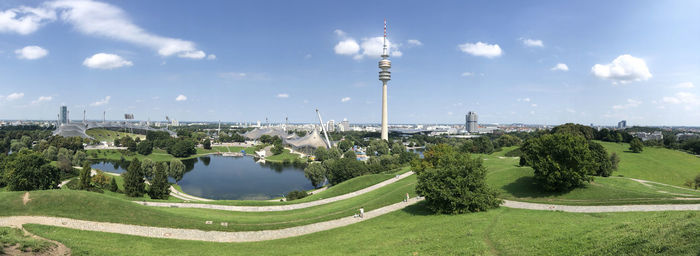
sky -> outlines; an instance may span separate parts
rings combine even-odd
[[[700,18],[698,1],[290,1],[88,1],[72,0],[30,1],[8,0],[0,2],[0,119],[55,119],[60,105],[68,106],[73,120],[80,120],[85,109],[89,119],[101,119],[104,110],[108,119],[121,119],[125,113],[133,113],[136,119],[164,120],[166,116],[184,121],[264,122],[266,117],[272,122],[316,122],[316,107],[327,121],[348,119],[351,123],[379,123],[381,116],[381,88],[377,64],[382,47],[383,21],[387,19],[392,78],[388,85],[389,123],[464,123],[467,111],[477,111],[480,123],[560,124],[570,122],[611,126],[624,119],[631,125],[673,125],[700,126]]]

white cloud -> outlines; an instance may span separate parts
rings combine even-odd
[[[520,38],[520,39],[525,46],[530,47],[544,47],[543,41],[541,40],[525,38]]]
[[[214,60],[216,59],[216,55],[214,54],[210,54],[207,56],[207,60]]]
[[[36,100],[32,101],[32,104],[36,104],[47,101],[51,101],[52,100],[52,96],[41,96]]]
[[[25,59],[30,60],[39,59],[44,57],[48,54],[48,50],[42,48],[38,46],[27,46],[23,48],[15,50],[15,53],[19,59]]]
[[[0,11],[0,32],[14,32],[25,35],[35,32],[42,25],[57,20],[57,18],[71,25],[78,31],[84,34],[109,38],[155,49],[162,56],[170,56],[175,55],[180,57],[200,59],[206,57],[204,53],[196,48],[193,42],[176,38],[165,37],[147,32],[142,28],[132,23],[127,14],[119,7],[106,3],[88,0],[83,1],[67,0],[46,1],[37,8],[21,7]]]
[[[96,101],[96,102],[90,104],[90,106],[101,106],[109,103],[109,102],[111,98],[111,96],[106,96],[104,99]]]
[[[698,96],[693,93],[687,92],[679,92],[672,96],[663,97],[662,101],[666,103],[677,104],[681,104],[685,105],[687,109],[692,106],[700,105],[700,98],[696,97]]]
[[[39,27],[49,22],[56,20],[56,15],[55,11],[42,8],[33,8],[22,6],[21,7],[9,9],[4,11],[0,11],[0,32],[12,32],[24,35],[30,34],[39,29]]]
[[[90,68],[101,69],[111,69],[123,67],[128,66],[132,66],[133,64],[132,62],[124,59],[120,56],[114,54],[102,53],[98,53],[94,55],[85,59],[83,65]]]
[[[334,50],[336,54],[345,55],[353,55],[357,54],[360,50],[360,47],[358,43],[353,39],[345,39],[347,40],[340,41],[334,48]]]
[[[609,64],[595,64],[592,68],[592,73],[596,76],[600,78],[612,80],[615,83],[619,82],[622,83],[627,83],[635,81],[640,81],[647,80],[652,77],[652,76],[644,60],[627,54],[619,56]]]
[[[278,98],[289,98],[289,94],[285,93],[280,93],[275,96]]]
[[[518,102],[522,101],[525,102],[529,102],[532,100],[528,97],[524,98],[518,98],[517,100]]]
[[[469,54],[475,56],[490,58],[494,58],[502,55],[502,50],[498,44],[489,44],[481,42],[471,43],[460,44],[459,47],[461,51]]]
[[[537,104],[533,104],[535,103],[531,104],[531,107],[537,107]]]
[[[465,72],[460,75],[464,77],[470,76],[472,76],[475,74],[471,72]]]
[[[334,32],[337,36],[342,37],[346,37],[347,35],[347,33],[339,29],[335,29],[337,30],[334,30]]]
[[[575,110],[570,108],[566,108],[566,110],[565,108],[566,112],[572,113],[576,113],[576,111]]]
[[[408,41],[407,39],[407,44],[413,46],[421,46],[424,44],[420,41],[415,39],[409,39]]]
[[[556,64],[553,68],[552,66],[551,70],[556,71],[568,71],[569,69],[567,65],[563,63],[560,63]]]
[[[349,97],[345,97],[341,99],[341,102],[346,102],[351,100],[351,98]]]
[[[24,93],[20,93],[14,92],[16,93],[12,93],[5,97],[6,100],[11,101],[20,99],[24,97]]]
[[[184,95],[181,94],[179,95],[174,99],[177,101],[186,101],[187,99],[188,98]]]
[[[691,82],[682,82],[684,83],[680,83],[674,86],[675,88],[688,89],[693,88],[695,87],[693,83]]]
[[[631,99],[627,99],[627,103],[626,104],[618,105],[614,105],[613,108],[614,109],[618,110],[623,109],[625,109],[637,107],[642,104],[642,101]]]

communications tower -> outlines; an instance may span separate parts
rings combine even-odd
[[[387,83],[391,78],[391,74],[389,70],[391,67],[391,61],[387,58],[389,58],[389,53],[387,47],[387,24],[385,18],[384,23],[384,32],[383,51],[381,57],[382,58],[379,62],[378,65],[381,70],[379,73],[379,80],[382,81],[382,111],[381,134],[381,139],[388,141],[388,127],[387,92]]]

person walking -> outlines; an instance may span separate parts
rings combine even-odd
[[[360,218],[364,218],[364,208],[362,207],[359,209],[360,213]]]
[[[406,193],[406,197],[404,201],[404,202],[408,202],[410,198],[409,193]]]

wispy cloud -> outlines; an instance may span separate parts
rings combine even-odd
[[[491,44],[480,42],[475,43],[466,43],[458,45],[460,50],[465,53],[475,56],[490,58],[498,57],[502,55],[502,50],[498,44]]]
[[[188,98],[184,95],[181,94],[179,95],[174,99],[177,101],[186,101]]]
[[[341,102],[347,102],[351,100],[351,98],[349,97],[345,97],[341,99]]]
[[[111,96],[106,96],[105,98],[97,101],[90,104],[90,106],[100,106],[108,104],[111,98]]]
[[[278,98],[288,98],[290,97],[289,94],[285,93],[280,93],[275,96]]]
[[[536,47],[540,48],[544,47],[543,41],[542,40],[526,38],[520,38],[521,41],[525,46],[530,47]]]
[[[52,100],[52,96],[41,96],[35,100],[30,103],[35,104],[37,104],[43,102],[47,102]]]

